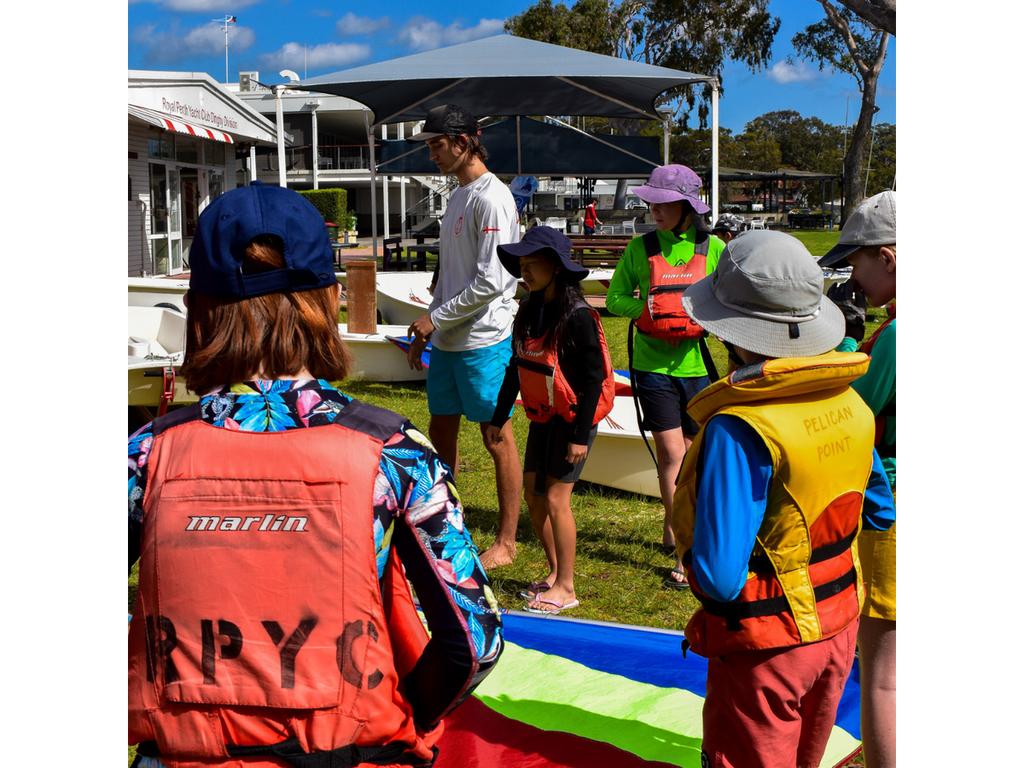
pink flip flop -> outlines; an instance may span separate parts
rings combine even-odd
[[[540,608],[534,608],[527,603],[526,610],[532,613],[546,615],[557,615],[564,611],[578,607],[580,603],[578,599],[566,603],[562,603],[537,597],[532,602],[538,602],[556,607],[552,610],[547,610]]]
[[[533,600],[539,594],[550,589],[550,585],[544,581],[531,582],[527,587],[518,592],[518,597],[528,600]]]

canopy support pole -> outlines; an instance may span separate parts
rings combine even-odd
[[[712,121],[711,140],[712,144],[711,193],[711,222],[717,221],[719,213],[719,97],[718,80],[712,82]]]
[[[390,238],[390,223],[389,219],[390,215],[389,192],[388,183],[388,175],[385,171],[381,176],[382,188],[383,216],[383,235],[385,239]],[[382,124],[380,128],[382,136],[382,146],[388,135],[387,126]]]
[[[375,151],[373,131],[370,123],[368,110],[364,110],[364,120],[369,148],[370,166],[370,183],[371,217],[372,254],[375,261],[378,256],[377,237],[378,239],[376,207],[376,170]]]
[[[401,211],[400,228],[401,236],[403,239],[407,237],[407,221],[406,198],[406,177],[403,175],[399,177],[400,197],[400,207]],[[398,140],[404,140],[405,136],[405,123],[398,123]]]
[[[282,85],[278,85],[273,88],[276,104],[276,122],[277,142],[279,173],[279,186],[285,188],[287,187],[284,135],[282,94],[286,87]]]
[[[667,166],[670,162],[670,128],[668,119],[663,120],[663,158],[664,156],[663,164]]]

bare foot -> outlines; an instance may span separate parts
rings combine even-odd
[[[480,561],[485,571],[509,565],[513,563],[516,555],[516,549],[514,544],[510,546],[494,544],[480,555]]]

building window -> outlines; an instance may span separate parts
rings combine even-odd
[[[162,234],[167,233],[168,220],[167,199],[167,174],[165,165],[153,163],[149,164],[150,177],[151,234]]]
[[[174,135],[168,132],[153,128],[149,132],[147,145],[149,157],[154,158],[170,159],[173,155],[174,143]]]
[[[225,163],[225,145],[220,142],[206,142],[206,164],[214,166],[223,166]]]
[[[175,157],[180,162],[194,164],[199,164],[201,158],[200,145],[200,140],[191,136],[177,136],[175,143]]]

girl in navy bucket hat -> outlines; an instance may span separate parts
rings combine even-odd
[[[518,391],[530,423],[523,465],[525,498],[535,533],[545,550],[549,572],[519,594],[527,600],[526,611],[554,615],[579,605],[574,586],[576,530],[569,499],[597,433],[597,423],[607,415],[614,401],[614,383],[611,361],[599,316],[584,300],[578,283],[590,271],[571,261],[571,243],[565,235],[550,227],[539,226],[528,231],[519,243],[499,245],[497,251],[502,264],[509,273],[525,282],[530,292],[521,304],[513,325],[514,355],[507,368],[488,430],[492,439],[500,439],[500,430],[508,419]]]
[[[666,165],[654,169],[646,183],[632,191],[649,205],[657,230],[632,240],[619,260],[607,292],[607,309],[612,313],[630,318],[630,368],[638,409],[642,411],[641,427],[653,433],[661,494],[665,513],[662,544],[667,555],[676,549],[670,521],[675,479],[697,426],[686,414],[688,400],[711,382],[701,348],[704,332],[688,319],[681,302],[682,290],[714,272],[725,243],[708,232],[704,216],[710,209],[700,198],[701,178],[691,169],[682,165]],[[666,587],[676,589],[688,587],[684,570],[677,553],[675,565],[663,583]]]

